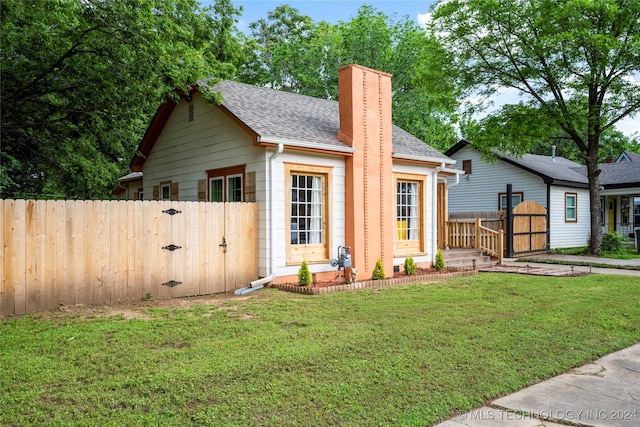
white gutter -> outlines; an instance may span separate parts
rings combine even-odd
[[[408,160],[426,162],[435,163],[443,165],[443,164],[452,165],[456,164],[457,160],[451,159],[447,159],[447,162],[441,157],[435,157],[423,156],[404,154],[397,154],[395,153],[392,155],[393,159],[402,160]]]
[[[266,137],[258,137],[257,141],[260,143],[274,143],[279,145],[287,145],[293,147],[305,148],[312,149],[319,149],[338,152],[343,153],[348,153],[352,154],[357,151],[353,148],[348,146],[330,145],[332,144],[325,145],[321,145],[317,143],[311,143],[307,141],[293,140],[264,136]]]

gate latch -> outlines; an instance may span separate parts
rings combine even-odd
[[[226,253],[227,251],[227,245],[225,237],[223,235],[223,240],[222,244],[218,245],[221,247],[223,247],[223,252]]]

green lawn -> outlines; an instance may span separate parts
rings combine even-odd
[[[640,282],[637,278],[597,275],[561,278],[500,274],[482,275],[425,285],[416,285],[319,296],[301,296],[267,288],[250,294],[248,299],[227,296],[217,305],[200,305],[185,309],[144,308],[143,318],[86,316],[90,308],[70,316],[37,315],[0,321],[0,425],[11,426],[39,425],[136,425],[291,426],[429,425],[492,399],[640,341]]]

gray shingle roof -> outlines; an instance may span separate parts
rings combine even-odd
[[[555,157],[530,154],[526,154],[521,157],[515,157],[503,154],[502,158],[512,163],[519,165],[524,168],[555,181],[561,181],[565,183],[588,184],[587,176],[580,171],[581,165],[570,160],[560,157]]]
[[[337,139],[340,124],[338,102],[287,92],[225,80],[213,86],[212,89],[221,93],[223,98],[222,106],[230,112],[263,139],[276,138],[285,140],[309,143],[323,149],[343,149],[350,148],[347,144]],[[451,159],[402,129],[394,125],[392,131],[393,156],[405,156],[435,158],[451,163]],[[199,85],[206,86],[204,81]]]

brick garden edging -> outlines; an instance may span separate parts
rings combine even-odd
[[[271,284],[267,287],[275,288],[284,291],[309,295],[320,295],[346,291],[353,291],[365,289],[371,289],[379,287],[403,285],[408,284],[432,282],[447,279],[474,276],[478,274],[478,270],[468,270],[466,271],[459,271],[429,275],[409,276],[379,280],[358,281],[353,283],[346,283],[342,285],[329,286],[325,287],[302,286],[287,284]]]

